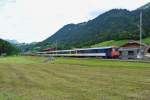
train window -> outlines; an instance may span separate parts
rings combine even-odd
[[[83,53],[90,53],[92,51],[88,50],[84,50]]]
[[[128,55],[134,55],[134,51],[128,51]]]
[[[78,50],[77,53],[82,53],[82,51],[80,50]]]
[[[107,50],[108,49],[101,49],[101,53],[105,53]]]
[[[96,53],[96,50],[94,48],[92,51],[91,49],[89,53]]]
[[[88,50],[82,50],[82,53],[88,53],[90,51]]]
[[[70,54],[70,51],[66,51],[65,54]]]
[[[87,54],[88,53],[98,53],[99,51],[98,50],[100,49],[91,49],[93,50],[88,50]]]
[[[99,50],[97,49],[93,50],[96,52],[93,53],[99,53]]]
[[[121,54],[119,55],[122,55],[122,51],[118,52]]]
[[[56,52],[53,54],[62,54],[62,52]]]
[[[75,51],[71,51],[71,54],[75,54],[77,52]]]

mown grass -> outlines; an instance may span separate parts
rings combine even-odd
[[[51,62],[45,62],[47,58],[35,57],[8,57],[4,58],[0,58],[0,100],[149,100],[150,96],[150,63],[127,62],[113,61],[108,61],[97,59],[93,59],[61,58],[57,58]]]

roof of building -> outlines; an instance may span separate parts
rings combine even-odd
[[[140,46],[140,42],[134,41],[129,41],[129,42],[119,47],[128,48],[138,48]],[[141,46],[146,47],[148,47],[146,44],[142,43]]]

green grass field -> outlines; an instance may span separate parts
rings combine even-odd
[[[0,100],[150,100],[150,63],[127,62],[111,61],[106,61],[98,59],[88,59],[66,58],[56,58],[55,61],[49,62],[45,62],[46,58],[34,57],[7,57],[5,58],[0,58]]]
[[[119,41],[115,40],[109,40],[111,41],[107,41],[96,44],[91,46],[92,47],[97,47],[110,46],[121,46],[127,43],[128,43],[129,40],[117,40]],[[150,45],[150,37],[146,38],[141,41],[145,44]]]

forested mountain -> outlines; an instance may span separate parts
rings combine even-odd
[[[8,42],[4,40],[0,39],[0,55],[3,54],[10,55],[17,54],[19,51],[19,49],[18,49],[14,46]]]
[[[139,8],[138,9],[138,10],[142,9],[146,9],[150,7],[150,2],[148,3],[143,6]]]
[[[64,49],[80,47],[86,46],[94,44],[105,41],[112,40],[132,39],[139,39],[139,16],[141,11],[143,11],[143,31],[144,29],[143,36],[144,38],[150,36],[150,3],[143,6],[141,7],[136,10],[132,11],[129,11],[125,9],[114,9],[100,15],[96,18],[87,22],[76,24],[70,24],[66,25],[53,35],[35,46],[44,46],[42,47],[51,46],[55,46],[52,44],[57,44],[58,47]]]
[[[40,47],[36,47],[34,46],[38,43],[34,42],[32,43],[23,43],[15,44],[16,47],[19,48],[22,53],[30,51],[37,51],[41,48]]]

